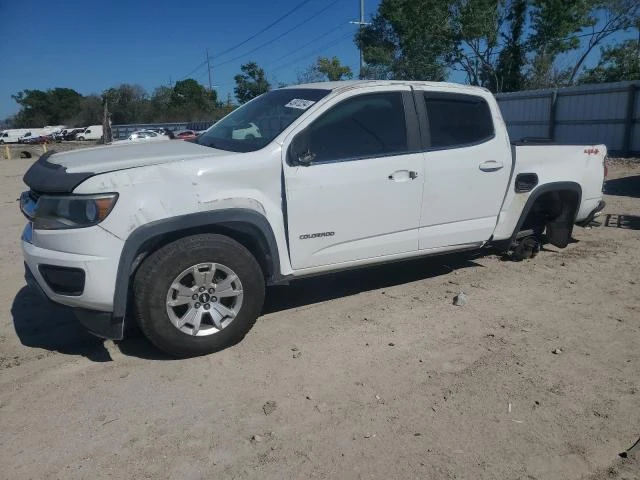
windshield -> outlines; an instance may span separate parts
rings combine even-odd
[[[212,126],[197,139],[196,143],[213,148],[237,152],[249,152],[259,150],[268,144],[316,102],[328,94],[330,90],[312,89],[282,89],[266,93],[237,109]]]

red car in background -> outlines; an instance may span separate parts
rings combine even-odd
[[[195,131],[191,130],[186,130],[179,132],[175,133],[175,139],[190,140],[197,138],[197,134]]]

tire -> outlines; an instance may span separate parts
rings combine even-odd
[[[540,249],[540,244],[538,240],[534,237],[530,236],[522,239],[518,244],[514,250],[511,257],[513,261],[518,262],[526,259],[533,258],[539,253]]]
[[[83,141],[86,139],[83,137],[78,137],[77,140],[79,141]]]
[[[134,290],[136,317],[141,330],[150,341],[161,350],[175,357],[189,357],[209,354],[226,348],[240,341],[253,326],[263,307],[265,292],[265,283],[262,269],[251,253],[241,244],[226,236],[214,234],[201,234],[180,239],[161,248],[148,257],[139,268],[134,280]],[[216,288],[227,280],[231,282],[224,299],[215,297]],[[199,312],[198,328],[189,323],[179,326],[192,311]],[[198,288],[195,275],[189,276],[195,267],[209,289]],[[182,282],[190,283],[192,277],[195,285],[186,287],[181,283],[180,288],[191,288],[190,292],[179,294],[175,284]],[[193,292],[193,302],[172,307],[169,302],[185,302]],[[229,311],[237,309],[234,316],[222,317],[218,310]],[[197,296],[206,294],[211,293],[210,300]],[[180,314],[182,308],[187,309],[186,313]],[[214,311],[218,322],[213,321]],[[205,268],[205,274],[201,273],[200,268]],[[227,301],[228,308],[221,304]]]

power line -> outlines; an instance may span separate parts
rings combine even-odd
[[[207,60],[205,60],[205,61],[201,63],[190,72],[179,79],[182,80],[183,80],[190,77],[207,64]]]
[[[289,16],[311,1],[312,0],[304,0],[276,20],[259,31],[243,41],[221,52],[214,54],[215,59],[216,58],[232,51],[244,45],[252,40],[261,34],[265,32]]]
[[[325,39],[329,35],[345,27],[349,23],[344,22],[329,30],[323,33],[311,40],[284,55],[279,56],[278,62],[299,52],[308,46],[320,40]]]
[[[274,38],[243,54],[224,61],[215,65],[217,67],[225,65],[233,62],[249,55],[271,44],[280,39],[314,19],[336,4],[343,0],[335,0],[311,16],[299,23],[293,27]]]
[[[306,4],[312,0],[304,0],[293,8],[270,24],[248,38],[241,42],[229,48],[218,53],[214,54],[214,58],[216,58],[232,51],[238,48],[252,40],[261,34],[265,32],[289,16],[294,13]],[[190,72],[179,79],[183,80],[189,77],[195,73],[207,63],[206,59],[205,61],[201,63]],[[207,54],[207,58],[209,58]]]
[[[313,51],[312,51],[297,59],[275,67],[268,66],[264,68],[270,72],[282,70],[282,69],[306,59],[311,56],[318,54],[338,44],[353,34],[349,31],[347,34],[341,36],[329,43],[324,45]],[[323,38],[348,24],[349,23],[343,23],[306,43],[299,48],[279,58],[279,60],[300,52],[305,47]],[[219,85],[219,87],[224,87],[235,84],[233,82],[226,82]]]
[[[276,67],[271,67],[270,70],[272,72],[284,69],[299,62],[315,55],[321,53],[330,48],[340,43],[354,34],[352,32],[348,32],[347,34],[340,37],[334,41],[321,47],[318,49],[308,53],[292,61]]]

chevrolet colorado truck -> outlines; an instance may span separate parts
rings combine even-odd
[[[56,303],[72,307],[80,322],[96,335],[114,340],[123,338],[125,319],[136,319],[143,333],[159,348],[177,357],[215,352],[243,338],[261,313],[266,287],[306,276],[409,258],[493,246],[519,259],[534,255],[542,239],[562,249],[568,244],[575,224],[587,225],[603,207],[602,186],[606,173],[604,145],[511,144],[497,101],[486,89],[443,83],[388,81],[355,81],[307,84],[270,91],[236,109],[195,140],[122,144],[44,155],[24,175],[29,190],[21,195],[21,208],[28,220],[22,236],[27,282]],[[252,135],[238,135],[251,129]]]

